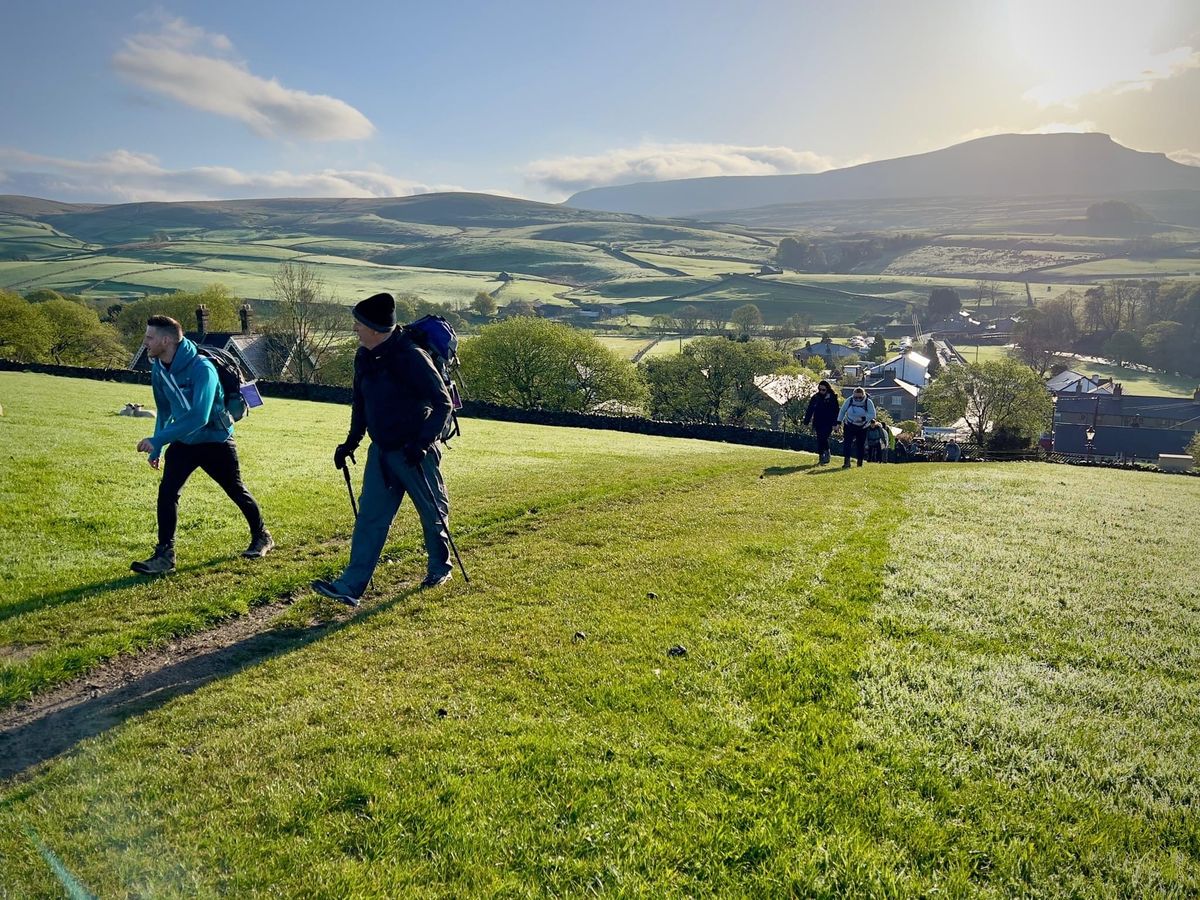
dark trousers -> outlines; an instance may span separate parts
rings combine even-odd
[[[880,463],[884,462],[884,446],[872,443],[867,447],[867,461]]]
[[[849,464],[853,447],[856,452],[857,460],[861,465],[864,459],[866,436],[866,428],[846,422],[843,426],[843,452],[845,463]]]
[[[178,501],[184,485],[192,473],[199,468],[215,481],[236,504],[247,520],[252,536],[258,535],[264,528],[261,513],[258,505],[241,480],[239,462],[235,442],[231,441],[190,444],[176,442],[168,445],[164,457],[164,472],[159,487],[157,504],[158,540],[160,546],[173,546],[178,516]]]
[[[829,442],[832,429],[825,430],[815,429],[817,440],[817,452],[822,459],[829,455],[830,451],[830,447]]]

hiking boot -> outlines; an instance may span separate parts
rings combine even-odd
[[[849,459],[845,460],[842,467],[843,469],[847,469],[851,468],[851,463]]]
[[[361,598],[352,595],[338,588],[332,583],[323,579],[317,579],[311,582],[312,589],[320,595],[354,608],[360,606]]]
[[[175,569],[175,553],[173,547],[158,545],[151,557],[143,561],[134,561],[130,567],[135,573],[149,575],[164,575],[173,573]]]
[[[830,460],[830,454],[827,452],[820,455],[820,464],[825,465],[829,464]]]
[[[422,591],[438,587],[447,583],[452,579],[452,571],[449,571],[444,574],[439,576],[429,575],[421,582],[418,589]]]
[[[858,460],[857,463],[857,467],[861,467],[863,466],[863,462],[862,460]]]
[[[245,558],[255,559],[263,557],[274,548],[275,544],[269,532],[264,530],[253,538],[249,546],[241,555]]]

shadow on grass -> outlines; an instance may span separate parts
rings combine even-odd
[[[413,597],[419,590],[415,584],[356,614],[317,622],[306,627],[264,630],[230,643],[154,668],[118,688],[71,701],[62,706],[52,705],[30,720],[0,731],[0,782],[16,778],[41,763],[65,753],[83,741],[217,681],[284,654],[294,652],[349,625],[358,623]]]
[[[774,466],[765,468],[759,477],[773,477],[784,476],[806,471],[817,467],[815,462],[810,464],[801,465],[782,467],[784,466]]]
[[[130,573],[104,581],[75,586],[66,590],[34,596],[18,602],[0,607],[0,621],[2,621],[45,608],[71,603],[96,594],[125,589],[144,583],[150,583],[161,577],[172,578],[202,569],[206,569],[234,559],[235,555],[231,554],[176,568],[176,572],[170,576],[152,576]]]

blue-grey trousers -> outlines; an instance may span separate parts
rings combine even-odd
[[[449,501],[439,467],[441,451],[437,443],[429,450],[419,467],[410,466],[400,451],[385,452],[372,443],[368,451],[359,503],[359,510],[352,537],[350,563],[335,582],[335,586],[355,596],[363,596],[379,560],[391,526],[405,495],[410,496],[420,518],[428,560],[427,577],[438,578],[451,571],[449,537],[439,520],[439,514],[449,521]]]

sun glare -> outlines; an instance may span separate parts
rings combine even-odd
[[[1186,69],[1200,67],[1200,52],[1182,43],[1174,46],[1155,45],[1154,32],[1167,7],[1163,2],[1139,4],[1136,10],[1124,3],[1066,3],[1042,4],[1019,2],[1007,6],[1010,40],[1027,76],[1024,97],[1043,108],[1056,106],[1075,107],[1082,98],[1101,92],[1119,93],[1150,88],[1156,82]]]

